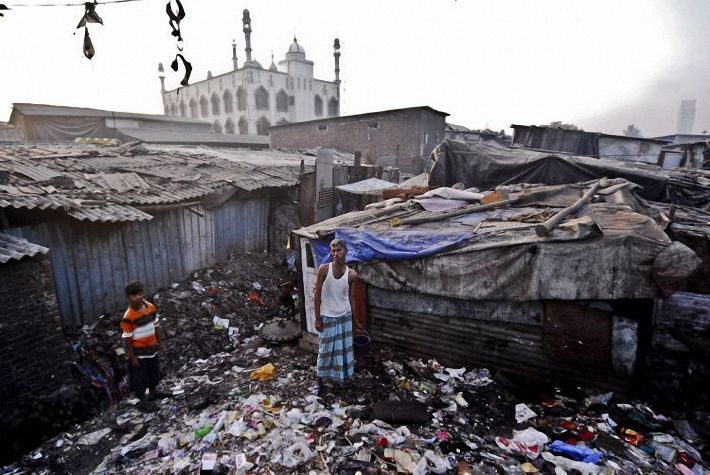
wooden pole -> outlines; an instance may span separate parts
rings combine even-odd
[[[603,179],[595,182],[585,194],[572,205],[563,209],[546,221],[535,226],[535,231],[538,236],[544,236],[548,234],[561,223],[563,219],[572,214],[581,208],[587,203],[588,203],[600,187]]]
[[[518,200],[514,199],[508,199],[504,200],[482,205],[470,205],[466,207],[430,216],[419,218],[411,218],[400,220],[392,220],[391,226],[419,224],[440,221],[448,219],[452,217],[490,210],[512,204]]]

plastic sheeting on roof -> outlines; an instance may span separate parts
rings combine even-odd
[[[334,238],[343,240],[348,247],[347,262],[369,262],[379,260],[395,261],[411,259],[433,255],[471,239],[470,230],[461,228],[448,231],[434,233],[430,231],[413,229],[376,232],[371,232],[364,230],[344,229],[336,231]],[[329,240],[318,240],[313,242],[318,265],[332,261],[329,246]]]
[[[636,186],[623,180],[609,180],[590,203],[578,213],[569,217],[547,235],[537,236],[535,226],[576,201],[592,183],[551,186],[528,186],[509,193],[514,205],[484,213],[459,214],[455,216],[424,211],[414,200],[382,210],[350,213],[298,230],[297,234],[311,239],[318,261],[326,261],[325,245],[333,236],[343,239],[348,247],[348,262],[358,262],[358,273],[368,284],[382,288],[473,300],[504,300],[525,301],[555,299],[570,300],[605,300],[625,298],[655,298],[659,293],[655,263],[672,242],[664,232],[662,216],[635,196]],[[683,252],[694,256],[693,251],[683,245]]]
[[[378,195],[381,191],[386,189],[397,188],[397,184],[376,178],[369,178],[358,182],[335,186],[340,190],[353,194],[370,195]]]
[[[577,182],[601,178],[622,178],[641,186],[638,194],[646,199],[695,206],[703,206],[710,203],[710,172],[701,170],[665,170],[653,165],[592,158],[552,152],[542,152],[484,144],[467,145],[456,141],[445,140],[432,153],[433,166],[430,173],[429,186],[450,186],[460,181],[467,187],[476,187],[480,189],[492,189],[500,185],[531,183],[554,185]]]

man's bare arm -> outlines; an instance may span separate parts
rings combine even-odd
[[[123,340],[127,355],[128,355],[129,361],[132,366],[137,367],[140,365],[139,360],[136,356],[134,350],[131,339],[129,338],[124,338]]]
[[[324,264],[319,267],[316,280],[314,292],[314,299],[315,321],[315,326],[318,331],[322,331],[322,322],[320,310],[321,306],[321,302],[322,288],[324,282],[327,275],[327,264]]]

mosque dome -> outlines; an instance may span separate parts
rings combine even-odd
[[[288,53],[295,53],[305,55],[305,49],[299,44],[298,43],[296,38],[295,36],[293,42],[290,46],[288,50]]]
[[[246,61],[244,64],[245,67],[248,66],[260,69],[263,69],[262,65],[256,60],[251,60],[253,61]]]

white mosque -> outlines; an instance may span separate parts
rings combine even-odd
[[[245,9],[242,18],[245,41],[246,60],[240,69],[237,58],[236,43],[232,43],[233,61],[233,70],[217,76],[208,75],[207,79],[174,90],[166,91],[164,83],[165,78],[163,66],[159,64],[159,74],[165,114],[173,116],[186,117],[211,121],[216,132],[245,135],[269,135],[269,126],[287,122],[296,122],[338,116],[340,108],[340,90],[339,67],[340,47],[338,38],[334,40],[335,76],[334,82],[313,78],[313,62],[306,59],[306,52],[295,37],[284,58],[276,65],[272,57],[271,65],[266,69],[252,57],[250,36],[252,31],[249,11]]]

